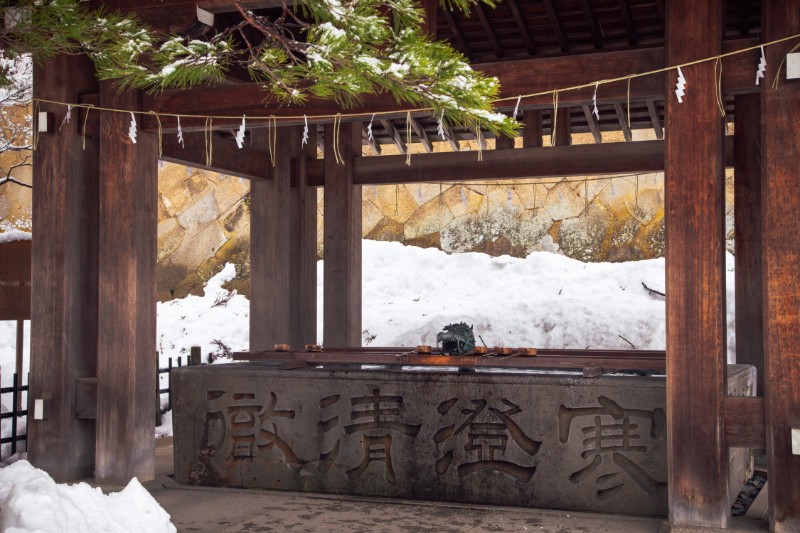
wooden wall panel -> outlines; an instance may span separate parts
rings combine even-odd
[[[800,158],[800,131],[797,127],[797,118],[800,114],[800,81],[786,79],[783,71],[777,89],[770,86],[775,71],[787,52],[795,45],[795,40],[766,48],[768,65],[775,65],[767,73],[767,79],[762,81],[761,108],[763,243],[765,366],[765,391],[769,485],[769,499],[773,530],[777,532],[800,532],[800,456],[792,455],[790,431],[793,426],[800,426],[800,313],[800,285],[797,281],[800,268],[800,229],[795,218],[800,211],[800,189],[798,185],[798,162]],[[800,26],[800,4],[793,0],[762,1],[762,34],[764,40],[772,40],[795,34]]]
[[[157,138],[139,130],[136,144],[128,136],[130,114],[105,112],[100,114],[100,196],[99,295],[97,449],[95,477],[99,483],[125,484],[134,476],[143,481],[154,478],[153,396],[156,385],[156,299],[157,193]],[[100,92],[102,106],[119,109],[139,109],[139,98],[136,92],[121,92],[108,82],[102,82]]]
[[[735,96],[734,181],[734,200],[736,315],[735,319],[736,335],[736,363],[753,365],[757,371],[757,395],[762,397],[764,388],[762,257],[760,122],[761,121],[760,98],[758,94]]]
[[[362,285],[361,248],[361,187],[354,185],[354,162],[361,154],[361,123],[347,123],[341,124],[337,133],[333,125],[325,125],[325,137],[324,236],[324,292],[323,343],[327,347],[361,346],[361,289]],[[334,154],[335,149],[341,157],[342,163],[336,161]],[[334,147],[334,139],[338,140],[338,146]]]
[[[45,470],[59,482],[92,476],[95,454],[95,422],[74,419],[72,405],[76,378],[95,376],[97,352],[97,236],[98,203],[97,139],[87,138],[84,150],[78,122],[74,119],[57,134],[41,135],[34,155],[32,209],[36,239],[32,244],[32,306],[30,381],[30,399],[48,399],[50,408],[45,420],[30,420],[28,427],[28,459],[36,466]],[[97,91],[93,68],[87,59],[75,56],[59,56],[34,67],[34,97],[59,101],[76,101],[81,93]],[[42,103],[39,109],[54,113],[57,122],[64,118],[64,107]]]
[[[683,103],[678,102],[674,92],[677,74],[674,70],[666,75],[666,152],[665,156],[667,377],[669,523],[676,528],[688,526],[725,528],[730,520],[728,493],[728,454],[724,438],[724,409],[726,358],[724,208],[723,124],[716,102],[713,62],[682,69],[688,81]],[[676,64],[721,53],[724,1],[671,0],[667,5],[666,64]]]

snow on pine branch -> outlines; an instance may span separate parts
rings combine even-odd
[[[86,53],[94,62],[101,79],[115,79],[120,86],[159,90],[221,80],[230,68],[244,67],[264,89],[267,97],[299,105],[311,97],[333,100],[346,108],[361,102],[368,95],[382,92],[392,94],[400,104],[431,108],[433,117],[443,115],[449,123],[509,134],[517,128],[516,121],[494,111],[492,103],[499,93],[499,81],[471,69],[465,57],[444,42],[433,42],[423,32],[424,12],[415,0],[306,0],[276,16],[266,17],[247,9],[239,0],[234,0],[242,20],[204,40],[175,37],[160,39],[131,16],[90,10],[79,0],[21,0],[19,7],[30,11],[14,27],[0,30],[0,46],[13,54],[29,52],[38,60],[62,53]],[[493,0],[441,0],[445,7],[467,11],[480,2],[493,7]],[[10,70],[0,63],[0,71],[8,77]]]

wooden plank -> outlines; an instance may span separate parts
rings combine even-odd
[[[36,184],[32,192],[32,215],[36,225],[36,238],[32,245],[32,277],[30,381],[29,399],[47,399],[51,410],[46,420],[28,419],[28,451],[30,463],[45,470],[58,482],[71,481],[92,476],[95,459],[95,424],[75,421],[72,404],[76,378],[96,375],[97,353],[97,248],[98,194],[97,139],[87,138],[84,151],[78,121],[74,120],[55,135],[40,135],[34,157],[33,178]],[[81,56],[59,56],[34,67],[34,97],[48,100],[74,102],[84,92],[98,92],[91,61]],[[64,107],[41,103],[40,110],[54,113],[58,121],[65,115]]]
[[[378,144],[373,136],[370,138],[366,125],[362,125],[362,142],[367,144],[374,155],[380,155],[382,151],[381,146]]]
[[[31,282],[31,249],[32,245],[30,240],[22,240],[4,243],[0,247],[0,282]]]
[[[800,266],[800,243],[797,225],[787,221],[787,214],[800,211],[800,191],[797,186],[797,162],[800,158],[800,135],[795,118],[800,115],[800,93],[796,80],[781,79],[776,90],[769,86],[775,71],[762,81],[761,101],[762,121],[761,130],[762,220],[764,295],[765,376],[768,473],[770,483],[769,500],[772,531],[779,532],[800,531],[800,458],[792,455],[791,428],[800,424],[800,339],[800,286],[797,282],[797,273]],[[774,0],[762,3],[761,34],[763,39],[772,40],[795,34],[800,26],[800,4],[791,0]],[[796,42],[789,42],[765,48],[768,64],[779,65]]]
[[[215,135],[212,140],[213,155],[211,165],[206,165],[206,146],[205,135],[200,133],[184,133],[184,147],[179,143],[175,135],[167,134],[162,138],[162,160],[230,175],[256,180],[272,180],[271,167],[262,163],[270,158],[268,151],[264,149],[257,149],[250,145],[244,145],[240,150],[235,142]]]
[[[508,137],[504,135],[501,135],[496,138],[495,143],[495,148],[500,150],[507,149],[513,149],[515,146],[515,139],[512,137]]]
[[[297,152],[298,169],[297,184],[291,188],[290,195],[291,215],[292,219],[291,238],[292,245],[289,258],[290,268],[290,283],[292,294],[290,305],[290,329],[288,341],[292,346],[302,346],[317,343],[317,208],[317,190],[308,183],[308,162],[316,157],[316,150],[313,145],[308,144]],[[294,133],[294,144],[297,145],[302,133],[298,127]]]
[[[663,48],[656,47],[578,55],[523,59],[471,65],[475,69],[498,78],[501,84],[501,97],[510,99],[501,103],[500,108],[507,111],[513,109],[518,95],[549,91],[660,68],[665,66]],[[144,96],[144,107],[155,112],[188,114],[260,117],[272,115],[278,118],[285,117],[288,124],[303,124],[303,114],[312,117],[321,115],[332,116],[342,111],[334,102],[311,98],[304,106],[286,106],[276,102],[264,104],[266,94],[257,82],[231,85],[199,86],[189,90],[171,90]],[[753,65],[758,63],[759,53],[755,50],[726,58],[723,71],[723,88],[726,94],[753,93],[758,89],[754,84]],[[361,105],[348,109],[348,113],[363,113],[367,118],[374,113],[396,113],[381,118],[403,119],[408,104],[398,103],[392,95],[384,93],[366,97]],[[665,93],[665,77],[663,73],[632,80],[630,100],[663,99],[665,94],[674,95],[674,87]],[[559,93],[559,104],[567,106],[590,104],[595,90],[593,85],[584,89]],[[597,98],[604,103],[627,101],[627,83],[620,82],[602,86]],[[552,93],[523,100],[524,107],[536,106],[543,108],[552,108]],[[738,50],[757,44],[757,40],[748,38],[726,41],[722,51]],[[203,131],[205,119],[185,117],[180,120],[184,131]],[[214,129],[228,129],[239,126],[240,119],[214,119]],[[142,128],[156,132],[158,125],[155,116],[141,116]],[[177,122],[173,117],[161,116],[164,133],[176,131]],[[250,128],[265,127],[267,121],[247,120]],[[674,76],[670,72],[668,84],[674,84]],[[91,113],[90,122],[98,113]]]
[[[602,143],[602,136],[595,118],[590,109],[588,105],[581,106],[586,120],[594,139],[595,143]]]
[[[523,147],[526,148],[541,147],[543,144],[541,110],[527,109],[522,111],[523,119],[523,130],[522,134],[523,138]]]
[[[736,363],[753,365],[757,372],[757,396],[763,396],[764,386],[764,358],[762,253],[761,162],[760,128],[761,120],[760,95],[754,94],[735,96],[734,177],[734,215],[736,310]]]
[[[76,380],[75,397],[75,418],[86,420],[96,420],[98,407],[97,400],[98,389],[96,376],[87,378],[79,378]]]
[[[418,119],[411,117],[411,124],[412,128],[416,134],[419,141],[422,144],[424,149],[427,153],[431,153],[433,150],[432,144],[424,128]]]
[[[664,92],[669,95],[666,103],[665,204],[666,222],[667,404],[669,523],[675,530],[684,527],[728,527],[730,520],[730,504],[728,500],[728,453],[724,437],[723,402],[726,390],[726,331],[725,308],[723,123],[717,110],[714,84],[693,83],[689,95],[679,104],[674,94],[674,75],[669,73]],[[667,5],[667,64],[675,64],[720,53],[723,31],[723,0],[698,3],[691,0],[671,0]],[[685,72],[693,79],[714,79],[714,63],[695,65]]]
[[[323,343],[327,346],[361,346],[361,187],[354,183],[355,162],[379,158],[360,158],[360,123],[346,123],[340,125],[338,135],[334,135],[334,125],[325,125],[325,154],[324,165],[326,179],[324,189],[324,252]],[[337,162],[334,156],[334,137],[340,142],[336,151],[340,156],[343,163]]]
[[[556,146],[567,146],[571,144],[570,121],[570,110],[567,106],[559,109],[556,116],[555,143]]]
[[[291,268],[290,259],[293,249],[292,233],[291,184],[291,157],[299,152],[299,139],[292,139],[296,127],[275,130],[251,130],[253,147],[266,153],[273,140],[277,141],[274,168],[269,157],[261,159],[258,163],[271,169],[274,178],[269,182],[253,182],[251,186],[250,215],[251,219],[250,256],[251,269],[250,278],[251,290],[250,319],[250,347],[258,350],[271,349],[275,343],[288,343],[291,329],[290,302],[295,295],[291,291],[290,274]]]
[[[618,103],[613,103],[615,111],[621,131],[623,132],[623,136],[626,142],[632,141],[632,133],[628,124],[626,114],[622,107],[622,104]]]
[[[725,433],[725,438],[728,448],[739,447],[765,449],[766,443],[765,412],[765,403],[764,398],[752,397],[726,397],[724,401]]]
[[[98,381],[97,444],[95,477],[99,483],[125,484],[133,477],[146,481],[154,478],[153,393],[156,386],[156,304],[157,203],[158,199],[157,140],[155,135],[139,132],[135,145],[128,136],[130,117],[119,113],[100,113],[99,271],[98,356],[97,376]],[[101,82],[100,94],[103,107],[122,109],[139,109],[139,93],[121,92],[110,82]]]
[[[0,320],[29,320],[31,317],[31,286],[7,285],[0,284]]]
[[[510,10],[518,31],[527,51],[531,55],[536,55],[536,47],[530,35],[528,24],[519,8],[518,1],[516,0],[505,0]]]
[[[653,100],[647,100],[647,106],[651,121],[652,126],[657,139],[663,139],[664,134],[662,126]]]
[[[407,149],[406,145],[400,133],[396,128],[392,122],[393,121],[386,119],[388,120],[379,120],[380,124],[382,125],[400,153],[405,154]]]
[[[449,144],[454,152],[459,152],[461,148],[458,137],[450,125],[444,122],[442,127],[446,139]]]
[[[497,38],[496,34],[492,25],[490,24],[485,12],[483,5],[479,3],[473,8],[481,24],[484,33],[497,58],[502,58],[504,55],[504,51]]]

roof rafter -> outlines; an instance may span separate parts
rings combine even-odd
[[[598,125],[588,105],[583,104],[581,107],[585,116],[586,120],[594,139],[595,143],[602,143],[602,138],[601,133]]]
[[[411,117],[410,120],[411,126],[417,136],[419,140],[426,152],[430,153],[434,150],[431,142],[424,128],[418,119]]]
[[[558,18],[557,13],[553,5],[551,0],[543,0],[543,3],[546,10],[560,47],[563,52],[569,52],[569,45],[564,32]]]
[[[655,104],[653,100],[647,100],[647,106],[653,128],[657,139],[663,139],[663,130],[659,116],[655,107]]]
[[[603,49],[603,41],[593,12],[588,0],[581,0],[581,4],[586,21],[594,42],[595,49]]]
[[[634,46],[638,43],[638,39],[633,22],[628,1],[629,0],[618,0],[619,7],[628,36],[630,45]]]
[[[616,103],[613,104],[625,141],[632,142],[632,135],[625,112],[622,107],[622,104]]]
[[[520,35],[527,50],[530,55],[536,55],[536,47],[531,37],[528,27],[528,25],[518,6],[517,0],[506,0],[507,5],[508,5]]]
[[[484,32],[489,42],[497,57],[500,58],[504,56],[504,50],[500,44],[494,29],[490,23],[485,13],[483,4],[479,4],[475,6],[475,10]]]
[[[467,58],[470,58],[472,54],[471,50],[467,43],[459,26],[452,14],[448,9],[442,9],[443,18],[444,18],[448,26],[454,35],[458,46],[462,49],[462,51]]]
[[[399,132],[396,128],[391,120],[384,119],[380,119],[379,121],[386,131],[390,138],[397,148],[400,153],[405,154],[407,150],[406,145],[401,136]]]

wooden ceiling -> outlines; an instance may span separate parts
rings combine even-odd
[[[448,41],[474,64],[492,73],[504,68],[504,62],[515,61],[509,68],[535,68],[530,60],[563,58],[652,49],[662,49],[665,45],[664,12],[666,0],[501,0],[495,9],[479,6],[473,8],[469,16],[441,9],[436,0],[422,0],[431,21],[428,31],[435,29],[435,38]],[[592,133],[595,142],[600,142],[602,132],[619,131],[627,141],[632,139],[631,130],[653,129],[657,138],[662,138],[664,104],[663,97],[649,95],[620,103],[620,99],[598,101],[599,120],[594,119],[586,102],[562,110],[569,113],[570,133]],[[397,117],[390,120],[375,121],[372,129],[375,140],[372,151],[379,152],[381,145],[392,144],[402,151],[410,130],[412,143],[421,143],[428,151],[431,139],[438,139],[436,121],[425,117],[416,117],[408,130],[404,118]],[[750,39],[750,45],[760,32],[761,0],[728,0],[726,10],[726,40]],[[160,12],[162,22],[167,3],[177,10],[186,0],[150,0],[144,3],[133,0],[114,0],[111,5],[136,10],[147,22]],[[242,20],[230,0],[203,0],[197,5],[215,13],[215,30],[221,30]],[[278,16],[277,0],[253,0],[247,4],[261,14]],[[550,134],[552,111],[545,108],[541,114],[543,134]],[[475,139],[475,132],[455,129],[452,136],[458,140]],[[233,72],[229,84],[248,83],[246,74]],[[733,115],[732,97],[726,103],[729,120]],[[450,142],[454,149],[458,143]]]

